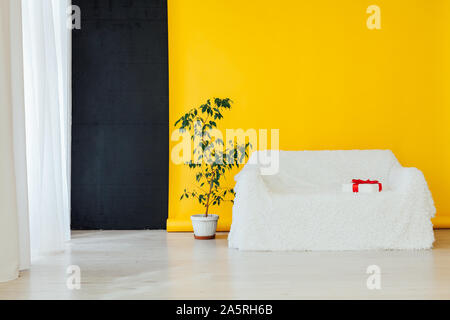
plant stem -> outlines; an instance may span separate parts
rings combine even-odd
[[[214,181],[215,171],[211,179],[209,192],[208,194],[206,206],[206,210],[205,217],[208,217],[209,206],[210,196],[211,195]]]

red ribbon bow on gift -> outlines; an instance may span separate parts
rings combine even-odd
[[[377,180],[366,180],[354,179],[352,180],[353,186],[353,192],[358,192],[359,190],[359,184],[378,184],[380,193],[382,190],[382,183],[381,183]]]

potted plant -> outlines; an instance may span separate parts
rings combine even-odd
[[[185,189],[180,199],[196,199],[205,209],[204,213],[191,215],[195,239],[214,239],[219,216],[210,212],[211,207],[218,206],[227,201],[233,202],[235,194],[234,189],[223,185],[227,173],[243,164],[247,158],[252,144],[248,143],[238,144],[230,140],[225,147],[221,134],[217,135],[217,122],[223,119],[223,112],[230,109],[232,101],[228,98],[223,99],[216,98],[208,100],[200,106],[189,111],[176,121],[175,127],[183,133],[188,133],[194,144],[191,160],[184,164],[194,171],[195,175],[194,188]]]

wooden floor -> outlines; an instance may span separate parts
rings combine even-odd
[[[167,233],[163,231],[113,231],[75,232],[66,252],[40,259],[35,263],[30,271],[23,272],[18,280],[0,285],[0,299],[450,299],[450,230],[435,230],[436,239],[435,249],[426,251],[370,251],[348,252],[241,252],[227,248],[226,234],[219,234],[217,240],[195,241],[190,233]],[[368,276],[365,271],[369,265],[378,265],[381,270],[381,290],[368,290],[366,283]],[[66,283],[68,275],[66,271],[69,265],[78,265],[81,269],[81,290],[69,290]]]

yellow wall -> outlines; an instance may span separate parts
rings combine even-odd
[[[285,0],[169,0],[170,121],[171,125],[185,111],[204,102],[208,97],[230,97],[235,101],[234,108],[226,114],[222,128],[280,128],[280,148],[284,150],[357,149],[391,149],[403,165],[418,167],[424,172],[436,202],[439,217],[434,220],[435,226],[450,227],[450,196],[446,193],[450,188],[450,62],[450,8],[448,0],[317,0],[313,1]],[[191,184],[189,169],[170,163],[168,231],[191,231],[190,215],[203,212],[202,208],[191,201],[179,201],[182,190]],[[366,8],[374,3],[381,8],[382,30],[368,30]],[[212,211],[220,215],[219,230],[227,230],[231,222],[231,204]]]

